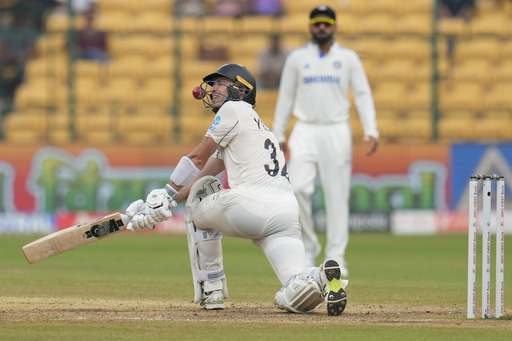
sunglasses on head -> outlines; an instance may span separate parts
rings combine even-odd
[[[330,26],[335,24],[337,22],[333,19],[327,18],[315,18],[310,20],[310,23],[316,27],[320,27],[322,23],[323,24],[327,27],[331,27]]]

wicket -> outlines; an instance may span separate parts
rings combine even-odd
[[[496,236],[496,312],[494,317],[498,318],[504,314],[504,222],[505,200],[505,186],[504,177],[496,174],[488,175],[482,175],[481,174],[471,176],[469,182],[469,205],[468,244],[468,281],[467,304],[467,318],[475,318],[476,312],[476,271],[477,233],[478,189],[478,181],[482,180],[483,184],[482,217],[482,318],[492,318],[491,311],[491,213],[492,181],[495,180],[497,185],[496,194],[496,218],[495,222]]]

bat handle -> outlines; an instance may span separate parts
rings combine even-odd
[[[128,216],[124,214],[120,214],[121,216],[122,222],[123,220],[124,225],[128,225],[128,224],[131,220],[132,219]]]

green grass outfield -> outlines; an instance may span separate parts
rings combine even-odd
[[[0,340],[168,340],[172,339],[195,340],[320,340],[507,340],[512,336],[512,236],[507,236],[505,250],[505,318],[499,320],[466,320],[467,251],[467,235],[397,236],[380,233],[352,233],[347,256],[350,271],[347,309],[340,317],[327,317],[323,308],[312,314],[301,315],[285,313],[273,307],[273,296],[280,286],[264,256],[250,241],[225,237],[223,241],[225,270],[228,278],[230,296],[223,311],[202,311],[192,301],[193,291],[185,236],[136,233],[126,232],[32,265],[28,264],[21,251],[21,247],[41,236],[0,236]],[[481,274],[479,269],[477,275],[477,305],[480,312]]]

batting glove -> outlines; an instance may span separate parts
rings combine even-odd
[[[170,209],[176,206],[176,202],[171,198],[165,189],[156,189],[151,191],[148,195],[146,199],[146,207],[144,211],[145,215],[151,217],[152,220],[159,222],[164,221],[168,219],[173,215]]]
[[[147,225],[144,221],[143,217],[146,206],[143,200],[140,199],[130,204],[126,210],[126,215],[132,219],[127,225],[127,229],[133,232],[145,228],[154,228],[149,226],[149,222]],[[134,220],[134,219],[135,217],[138,217]]]
[[[158,222],[153,219],[149,216],[144,213],[137,213],[132,219],[129,223],[127,227],[129,229],[133,232],[145,229],[154,229],[158,223]]]

